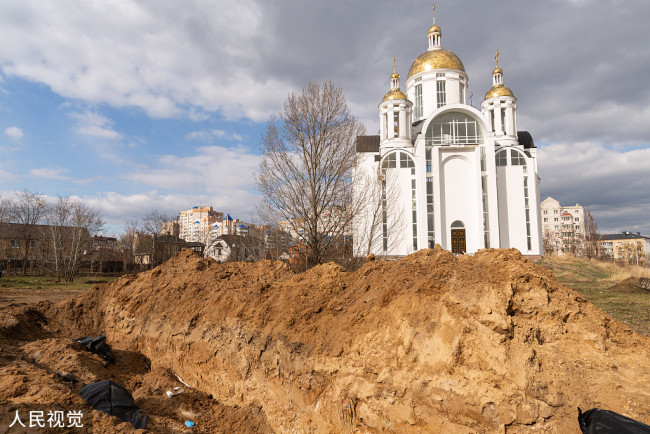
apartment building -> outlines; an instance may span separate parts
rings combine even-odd
[[[190,242],[201,242],[205,243],[208,239],[215,223],[223,221],[224,213],[216,211],[210,206],[196,206],[190,209],[180,212],[178,218],[178,229],[179,237],[184,240]]]
[[[639,232],[635,233],[626,231],[616,234],[607,234],[600,236],[598,241],[600,252],[602,257],[624,262],[631,264],[646,266],[648,260],[650,255],[650,237],[642,236]]]
[[[547,197],[541,204],[542,230],[544,242],[544,249],[550,253],[556,253],[560,254],[568,252],[575,253],[575,250],[583,247],[585,236],[585,215],[584,208],[578,204],[571,206],[563,206],[556,200],[551,197]]]

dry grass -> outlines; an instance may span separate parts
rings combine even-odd
[[[551,270],[558,280],[577,291],[584,297],[598,307],[612,316],[624,322],[639,333],[650,335],[650,291],[635,287],[639,277],[650,277],[650,269],[636,266],[625,266],[599,260],[580,258],[567,255],[560,257],[550,255],[537,263]]]

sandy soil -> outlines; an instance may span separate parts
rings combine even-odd
[[[577,408],[605,407],[650,424],[650,340],[599,310],[553,278],[550,272],[527,260],[514,250],[488,250],[458,258],[436,247],[393,262],[368,261],[359,271],[349,274],[335,264],[326,264],[296,275],[280,262],[218,264],[184,251],[153,271],[124,277],[75,297],[54,303],[4,306],[0,315],[0,427],[20,405],[60,405],[84,407],[96,428],[108,432],[132,432],[133,427],[90,409],[76,393],[82,384],[109,378],[128,388],[149,419],[148,430],[155,432],[185,432],[184,419],[194,420],[198,432],[535,432],[578,432]],[[105,333],[116,354],[116,363],[104,369],[100,358],[85,351],[70,338]],[[170,399],[163,392],[180,385],[186,392]],[[74,382],[61,380],[56,372],[73,374]]]

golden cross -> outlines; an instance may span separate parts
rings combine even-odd
[[[396,59],[394,55],[394,74],[396,71]]]
[[[499,54],[500,54],[498,50],[497,49],[495,57],[496,61],[496,66],[498,66],[498,60]]]
[[[470,105],[473,106],[473,94],[474,93],[470,92]]]

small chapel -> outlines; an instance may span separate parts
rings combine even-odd
[[[473,106],[472,95],[467,93],[469,78],[459,57],[442,46],[442,30],[436,23],[434,5],[433,24],[427,32],[427,50],[415,59],[410,66],[403,91],[395,65],[390,76],[390,87],[379,105],[379,135],[361,136],[357,139],[358,168],[355,174],[355,191],[367,204],[356,220],[354,232],[356,254],[405,255],[439,244],[443,248],[457,254],[472,253],[484,248],[515,248],[528,257],[543,255],[540,210],[540,195],[537,162],[537,149],[530,134],[517,129],[517,100],[512,90],[504,84],[504,74],[498,63],[499,52],[495,55],[496,65],[492,72],[492,87],[487,91],[479,109]]]

